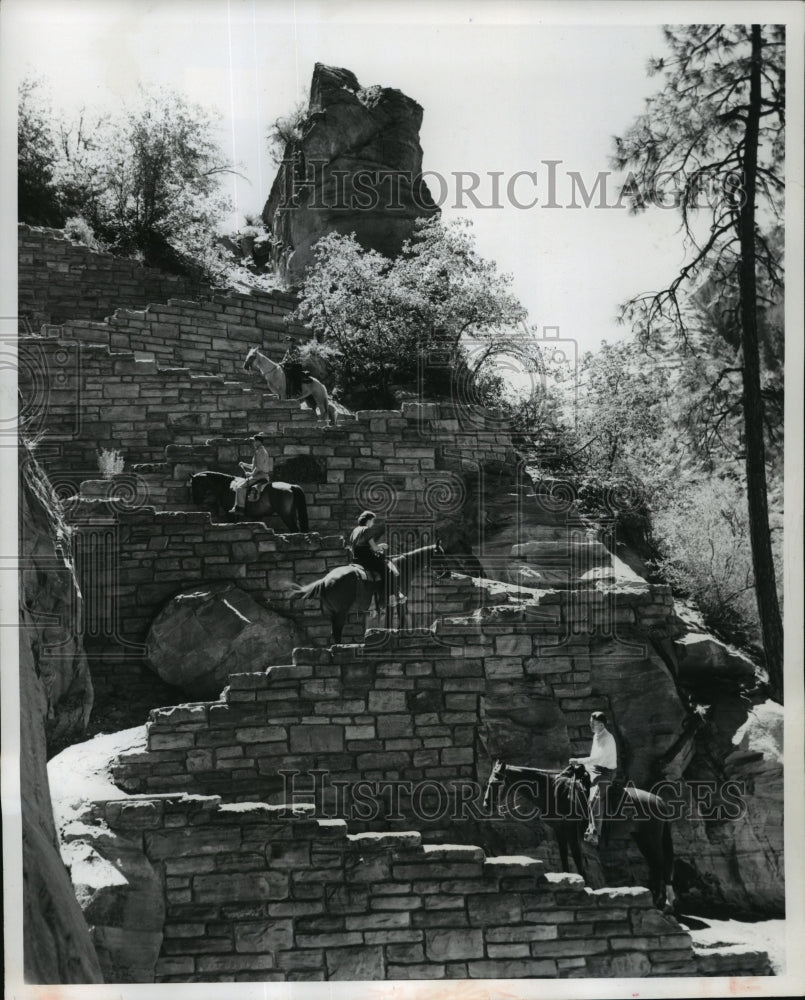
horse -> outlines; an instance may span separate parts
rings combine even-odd
[[[530,795],[544,822],[555,831],[563,870],[568,871],[568,845],[578,872],[585,879],[586,874],[582,853],[582,840],[589,821],[588,805],[590,782],[583,765],[571,765],[563,771],[556,771],[509,765],[500,760],[496,760],[488,781],[484,804],[488,804],[493,787],[518,778],[518,789]],[[613,822],[629,824],[623,828],[631,835],[649,868],[649,885],[654,903],[659,909],[671,909],[674,904],[673,876],[674,852],[670,821],[666,818],[668,806],[655,794],[626,783],[622,788],[613,784],[607,788],[606,802],[602,803],[605,819],[602,832],[605,839]]]
[[[248,371],[256,368],[265,377],[269,390],[281,399],[285,399],[287,392],[286,374],[282,366],[273,361],[255,347],[249,350],[243,365],[243,369]]]
[[[303,373],[301,382],[302,388],[301,394],[298,398],[302,401],[307,401],[309,406],[311,405],[318,418],[320,416],[326,421],[335,425],[337,421],[337,412],[334,405],[330,400],[326,387],[316,378],[308,374]]]
[[[308,532],[308,521],[306,501],[303,490],[298,485],[275,481],[263,489],[258,500],[252,502],[247,498],[245,512],[247,519],[262,521],[273,514],[278,515],[291,532]],[[190,481],[192,501],[210,510],[213,514],[230,518],[229,510],[232,502],[231,484],[238,477],[222,473],[209,471],[194,474]]]
[[[337,411],[335,405],[330,401],[328,391],[322,382],[301,366],[300,362],[286,355],[281,364],[286,375],[289,398],[298,399],[302,404],[307,406],[324,419],[335,424],[337,420]]]
[[[373,596],[377,594],[377,583],[371,579],[366,569],[356,564],[348,564],[334,569],[321,578],[303,587],[298,587],[291,600],[319,598],[322,616],[330,617],[333,643],[340,643],[348,613],[356,604],[359,611],[367,614]],[[405,596],[415,576],[432,568],[432,556],[445,554],[439,538],[435,544],[424,546],[388,559],[398,570],[398,588]],[[405,616],[404,604],[397,604],[398,627],[403,629]],[[386,604],[386,628],[390,627],[391,617],[391,601]]]

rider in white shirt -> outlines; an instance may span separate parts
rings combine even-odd
[[[601,712],[593,712],[590,718],[590,727],[593,733],[593,739],[590,755],[584,758],[571,758],[570,762],[583,764],[590,775],[591,783],[589,806],[590,817],[584,840],[597,847],[601,830],[602,820],[602,804],[605,800],[606,788],[614,777],[618,766],[617,746],[614,737],[608,730],[606,716]]]
[[[251,486],[261,482],[270,482],[272,469],[272,462],[268,451],[265,446],[265,438],[258,434],[253,436],[254,458],[252,464],[241,462],[240,464],[247,477],[236,489],[235,503],[230,514],[244,514],[248,490]]]

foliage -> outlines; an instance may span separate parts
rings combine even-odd
[[[48,205],[56,206],[59,225],[68,217],[81,217],[108,249],[168,267],[182,267],[182,258],[197,259],[213,244],[217,222],[229,208],[229,202],[219,191],[222,175],[233,172],[220,153],[212,114],[174,91],[141,91],[135,102],[117,114],[93,117],[82,112],[76,120],[54,123],[55,115],[41,104],[34,105],[35,85],[24,83],[20,96],[20,130],[31,129],[44,164],[45,190],[39,191],[40,212],[30,206],[30,196],[20,202],[20,220],[35,223]],[[28,137],[20,159],[20,186],[27,185],[32,171],[37,165],[28,150],[35,140]]]
[[[418,220],[412,238],[406,241],[399,256],[391,260],[372,250],[364,250],[353,235],[328,234],[315,245],[313,265],[308,269],[294,318],[308,325],[322,341],[338,349],[333,359],[335,381],[344,396],[372,398],[378,406],[393,400],[395,386],[415,386],[422,371],[429,391],[449,390],[450,379],[445,377],[443,358],[462,365],[462,341],[488,342],[523,319],[526,312],[509,290],[511,278],[498,274],[495,263],[479,257],[467,222],[444,225],[437,219]]]
[[[749,193],[745,186],[745,144],[750,95],[752,53],[750,25],[694,25],[666,27],[664,33],[670,55],[650,61],[649,75],[663,75],[664,87],[646,101],[646,110],[622,137],[615,137],[614,167],[630,170],[624,190],[633,212],[645,211],[661,197],[673,196],[687,239],[688,259],[668,288],[657,294],[640,295],[625,306],[624,316],[635,321],[645,337],[666,319],[683,338],[687,329],[685,301],[679,296],[684,287],[702,278],[737,287],[741,260],[738,226]],[[758,230],[758,266],[774,287],[782,282],[781,246],[768,236],[782,224],[784,184],[785,26],[765,25],[761,73],[766,87],[758,137],[758,186],[756,194],[765,213],[766,231]],[[738,329],[738,315],[733,303],[733,325]],[[702,241],[699,228],[706,223],[706,236]]]
[[[730,344],[732,328],[740,333],[740,358],[712,381],[713,400],[721,412],[705,437],[730,447],[720,428],[729,428],[731,414],[739,412],[743,422],[741,447],[744,463],[755,591],[772,696],[783,701],[783,631],[772,545],[766,462],[769,386],[764,388],[761,369],[762,313],[783,290],[782,246],[775,238],[783,218],[785,99],[785,27],[777,25],[717,25],[697,24],[664,29],[670,56],[652,62],[650,72],[663,74],[664,87],[646,102],[646,111],[616,143],[614,163],[619,169],[632,168],[625,191],[635,212],[648,208],[658,190],[673,182],[685,237],[686,261],[668,286],[660,292],[635,297],[622,311],[647,344],[670,330],[689,348],[690,317],[695,314],[695,293],[706,286],[727,290],[720,305],[721,329]],[[740,375],[740,391],[722,381],[730,372]],[[711,196],[702,202],[702,192],[709,188]],[[684,291],[694,292],[686,301]]]
[[[109,479],[123,471],[125,463],[123,455],[119,450],[102,448],[97,451],[98,457],[98,466],[103,478]]]
[[[739,481],[728,477],[708,476],[680,488],[664,507],[653,512],[653,534],[662,555],[657,564],[664,577],[679,591],[693,600],[702,613],[707,626],[728,640],[745,645],[758,640],[759,627],[749,537],[749,524],[745,498],[745,486]]]
[[[284,161],[289,144],[291,148],[302,140],[309,113],[308,106],[308,99],[304,98],[298,102],[288,114],[277,118],[270,127],[267,134],[269,153],[273,163],[278,166]]]
[[[92,228],[86,220],[79,216],[67,218],[63,228],[66,235],[72,239],[82,242],[87,246],[94,249],[102,249],[102,246],[96,238]]]
[[[64,211],[54,184],[54,173],[59,157],[59,151],[47,101],[44,95],[42,82],[34,79],[24,79],[20,85],[18,97],[18,211],[20,220],[33,225],[60,227],[65,221]]]

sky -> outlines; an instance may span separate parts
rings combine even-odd
[[[130,99],[139,85],[168,85],[221,112],[221,146],[247,179],[227,179],[236,212],[230,221],[233,228],[263,208],[276,169],[267,152],[268,125],[303,98],[316,61],[351,69],[362,84],[396,87],[423,105],[423,168],[446,178],[443,218],[470,217],[480,252],[514,277],[514,289],[538,330],[549,327],[578,352],[628,334],[615,320],[618,304],[636,294],[665,286],[684,257],[676,212],[657,208],[638,218],[624,208],[584,207],[580,194],[574,199],[569,173],[576,172],[590,191],[599,172],[608,170],[613,134],[622,133],[642,109],[645,97],[660,85],[646,74],[647,60],[665,48],[658,24],[590,24],[593,7],[562,6],[564,24],[549,23],[552,8],[540,4],[478,3],[295,3],[291,0],[165,0],[155,3],[124,0],[11,0],[7,27],[14,32],[13,54],[19,74],[45,77],[56,105],[70,118],[81,108],[111,109]],[[499,208],[477,207],[458,191],[457,171],[479,174],[478,200],[487,207],[492,200],[492,172],[501,175]],[[551,168],[555,171],[557,207],[544,207]],[[608,204],[616,200],[616,177],[608,178]],[[435,180],[430,185],[437,198],[442,186]]]

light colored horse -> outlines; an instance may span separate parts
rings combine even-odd
[[[337,421],[337,412],[334,405],[330,402],[328,393],[326,388],[319,380],[312,376],[302,378],[302,389],[301,394],[298,398],[302,401],[309,399],[314,403],[317,417],[321,416],[325,421],[334,425]]]
[[[269,390],[281,399],[285,399],[287,391],[286,376],[282,366],[274,362],[256,348],[251,348],[247,355],[243,367],[246,371],[256,369],[261,372],[266,379]]]

